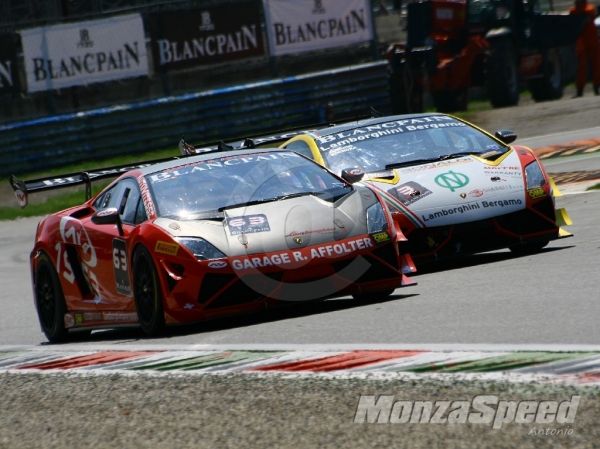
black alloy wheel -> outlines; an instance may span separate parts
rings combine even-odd
[[[146,248],[140,245],[136,248],[133,258],[133,270],[134,298],[139,322],[142,329],[148,336],[154,336],[159,335],[164,331],[165,325],[164,309],[159,279],[155,265],[149,252]]]
[[[66,312],[66,307],[64,296],[56,270],[53,265],[50,258],[47,254],[43,252],[39,255],[35,271],[35,297],[39,319],[43,332],[51,343],[57,343],[66,340],[68,332],[64,325],[64,316]]]

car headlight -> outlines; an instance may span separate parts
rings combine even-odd
[[[543,186],[546,183],[545,178],[541,169],[538,162],[534,161],[525,167],[526,182],[526,186],[527,190]]]
[[[194,256],[199,260],[206,260],[226,258],[226,255],[202,238],[192,237],[180,237],[175,239],[195,255]]]
[[[367,221],[368,233],[370,234],[383,231],[388,228],[388,224],[385,212],[380,202],[371,206],[367,210]]]

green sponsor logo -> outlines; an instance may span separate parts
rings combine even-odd
[[[435,179],[435,183],[441,187],[450,189],[452,193],[457,189],[464,187],[469,183],[469,178],[465,175],[460,173],[456,173],[452,171],[448,171],[450,172],[439,174]]]

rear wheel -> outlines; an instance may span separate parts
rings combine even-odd
[[[488,93],[492,106],[497,107],[504,107],[517,105],[519,100],[517,56],[513,42],[508,38],[497,38],[490,41],[490,52],[488,55],[486,65],[486,74],[488,89]]]
[[[157,271],[150,253],[144,246],[138,246],[134,252],[133,261],[133,270],[134,298],[139,322],[142,329],[148,336],[155,336],[160,334],[164,331],[165,325],[164,309],[163,304],[160,283]]]
[[[352,295],[354,299],[364,301],[368,301],[385,298],[391,295],[396,289],[389,289],[387,290],[378,291],[372,292],[366,292],[356,293]]]
[[[509,247],[510,251],[517,255],[521,255],[532,254],[538,252],[549,244],[549,241],[542,241],[544,242],[528,243],[511,246]]]
[[[538,102],[559,99],[563,96],[563,89],[561,65],[561,61],[560,56],[556,49],[550,49],[543,55],[542,68],[542,77],[530,81],[529,84],[533,99]]]
[[[64,316],[67,311],[64,296],[56,270],[53,265],[49,256],[45,253],[40,253],[35,271],[35,297],[39,319],[42,329],[48,340],[52,343],[56,343],[66,340],[68,332],[64,325]]]

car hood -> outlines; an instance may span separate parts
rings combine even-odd
[[[441,226],[480,220],[520,210],[526,208],[524,175],[520,159],[513,149],[495,161],[490,161],[474,156],[467,156],[449,160],[397,169],[392,173],[393,179],[377,178],[369,180],[384,195],[393,212],[403,212],[421,227]]]
[[[225,210],[223,220],[177,220],[165,218],[159,218],[153,223],[175,237],[200,237],[206,240],[229,257],[301,248],[366,234],[367,230],[365,212],[367,208],[378,201],[371,189],[358,185],[354,191],[333,203],[319,199],[317,196],[306,196]]]

